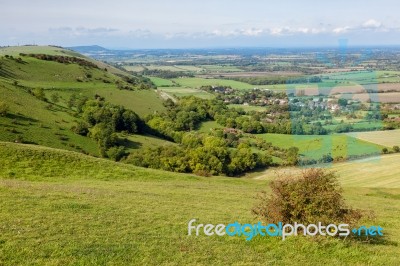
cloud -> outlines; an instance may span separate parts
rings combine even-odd
[[[366,21],[362,24],[363,29],[364,28],[369,29],[374,28],[378,28],[382,27],[382,23],[373,19],[370,19]]]
[[[341,34],[346,33],[350,30],[352,30],[352,28],[348,26],[343,26],[345,27],[338,27],[333,29],[332,32],[336,34]]]
[[[96,35],[94,36],[102,35],[106,35],[119,32],[119,30],[115,28],[98,27],[94,28],[78,27],[74,28],[68,27],[60,27],[58,28],[50,28],[48,31],[53,34],[59,34],[63,35],[65,34],[71,36],[85,36]]]

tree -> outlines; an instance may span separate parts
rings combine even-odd
[[[382,149],[382,151],[385,155],[386,154],[389,152],[387,148],[386,147]]]
[[[342,194],[342,190],[336,176],[333,172],[327,172],[322,169],[308,169],[295,176],[289,174],[281,176],[271,182],[270,185],[272,193],[268,196],[265,191],[258,195],[259,200],[252,210],[253,214],[264,219],[269,223],[279,223],[277,222],[287,223],[318,224],[319,221],[324,225],[335,223],[347,223],[351,225],[358,221],[361,217],[360,212],[349,208],[345,204]]]
[[[287,152],[286,155],[287,164],[290,165],[296,165],[298,162],[298,155],[299,149],[296,147],[290,147]]]
[[[126,155],[125,150],[126,149],[122,146],[116,147],[118,146],[114,146],[114,147],[109,148],[106,153],[108,158],[113,159],[115,161],[119,161],[123,157]]]
[[[45,101],[47,100],[45,96],[45,94],[43,88],[34,88],[32,92],[34,96],[40,100]]]
[[[398,146],[393,146],[394,153],[395,152],[397,153],[400,152],[400,147]]]
[[[73,109],[72,108],[76,103],[77,98],[76,94],[71,94],[70,97],[67,102],[67,105],[69,109]]]
[[[2,116],[6,116],[8,112],[9,108],[9,107],[6,103],[1,101],[0,104],[0,115]]]
[[[52,102],[56,104],[60,101],[59,100],[60,97],[58,93],[52,93],[50,97]]]

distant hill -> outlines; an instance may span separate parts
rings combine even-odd
[[[80,46],[68,47],[66,48],[83,54],[98,53],[107,52],[110,50],[103,47],[96,45],[92,45],[90,46]]]

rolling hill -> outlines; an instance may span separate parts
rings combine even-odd
[[[398,178],[393,188],[375,187],[365,188],[362,175],[349,185],[344,183],[345,197],[351,206],[376,213],[373,223],[384,226],[385,240],[375,244],[332,238],[319,238],[291,237],[283,241],[277,237],[257,237],[247,242],[243,237],[187,236],[187,222],[196,217],[200,223],[228,223],[232,222],[251,223],[255,220],[250,211],[255,201],[254,196],[261,190],[268,190],[268,180],[257,180],[248,178],[236,179],[221,177],[208,178],[141,168],[92,157],[73,152],[31,145],[0,142],[0,265],[28,264],[74,265],[101,264],[170,264],[174,265],[195,264],[225,265],[230,264],[314,265],[319,264],[395,265],[400,255],[398,245],[400,234],[398,217],[400,213]]]
[[[72,51],[58,47],[50,46],[22,46],[0,48],[0,102],[6,104],[8,110],[7,115],[0,116],[0,140],[3,141],[32,143],[50,147],[78,151],[98,156],[97,145],[92,139],[75,134],[70,129],[79,120],[74,110],[67,107],[71,97],[94,99],[95,95],[99,95],[112,104],[121,105],[135,112],[141,116],[164,110],[162,100],[154,89],[143,89],[151,82],[140,77],[130,75],[116,68],[94,60]]]

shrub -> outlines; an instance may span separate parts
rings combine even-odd
[[[393,146],[394,153],[395,152],[397,153],[400,152],[400,147],[398,146]]]
[[[116,147],[118,146],[114,146],[114,147],[109,148],[106,153],[108,157],[109,158],[114,160],[115,161],[119,161],[126,155],[125,150],[126,149],[122,146]]]
[[[259,217],[269,222],[276,223],[280,222],[287,223],[300,223],[307,224],[320,222],[325,225],[332,223],[342,223],[355,224],[361,217],[360,211],[346,208],[342,194],[342,190],[338,182],[336,175],[332,172],[327,172],[322,169],[309,169],[304,171],[297,178],[290,175],[280,176],[269,184],[273,193],[269,196],[264,192],[258,195],[259,202],[253,207],[252,212]]]
[[[4,102],[0,102],[0,116],[6,116],[8,112],[9,108],[9,106]]]
[[[383,148],[382,151],[383,154],[387,154],[389,152],[387,148]]]

